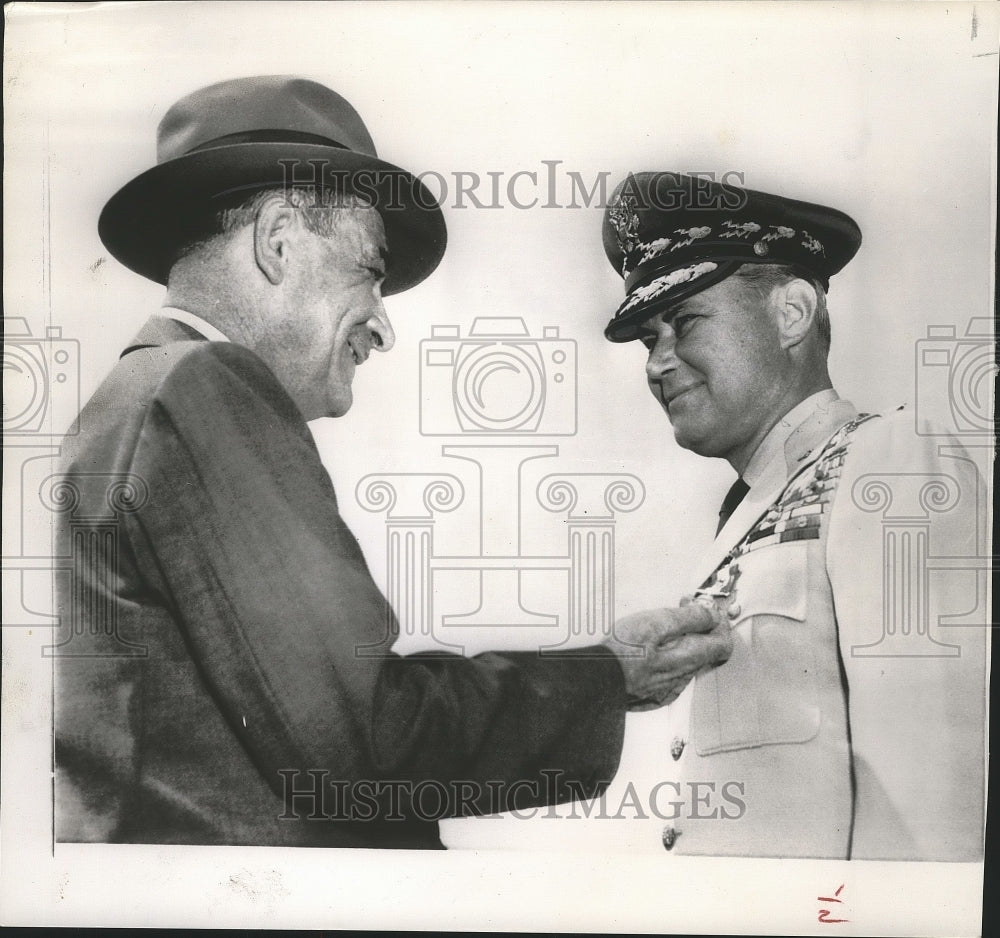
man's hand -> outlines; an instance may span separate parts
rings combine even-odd
[[[625,674],[626,688],[630,710],[649,710],[673,702],[696,673],[709,670],[727,660],[733,649],[731,629],[726,613],[714,605],[692,602],[681,607],[643,611],[617,621],[612,636],[603,643],[617,654]]]

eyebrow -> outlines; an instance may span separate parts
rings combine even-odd
[[[680,315],[690,311],[691,301],[696,298],[692,296],[684,299],[679,302],[665,311],[661,316],[666,318],[669,314],[669,319],[673,319]]]

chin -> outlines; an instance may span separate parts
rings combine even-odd
[[[346,393],[341,391],[329,399],[326,416],[333,418],[341,417],[347,414],[353,404],[353,396],[349,389]]]
[[[675,441],[680,447],[703,457],[716,457],[722,455],[716,445],[709,439],[686,433],[675,425],[674,430]]]

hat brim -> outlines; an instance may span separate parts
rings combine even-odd
[[[389,255],[383,295],[397,294],[420,283],[436,268],[445,251],[447,236],[443,215],[436,199],[418,178],[392,164],[358,152],[311,143],[239,143],[201,150],[156,166],[128,182],[106,203],[97,227],[103,244],[116,259],[138,274],[164,285],[179,248],[202,235],[206,215],[216,206],[228,205],[243,191],[249,197],[256,189],[285,185],[289,180],[301,186],[316,178],[317,167],[308,161],[323,160],[323,179],[339,192],[367,197],[383,218]],[[300,161],[290,167],[286,160]]]

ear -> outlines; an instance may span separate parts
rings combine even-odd
[[[276,195],[263,203],[258,210],[254,221],[253,232],[255,259],[257,266],[272,285],[279,285],[284,279],[288,261],[290,242],[295,230],[298,220],[295,208],[282,196]]]
[[[781,349],[790,348],[800,343],[811,330],[817,307],[817,296],[815,288],[804,279],[794,279],[776,290],[773,297],[777,317]]]

